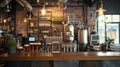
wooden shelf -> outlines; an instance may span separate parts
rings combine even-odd
[[[29,28],[39,28],[37,26],[31,27],[30,25]]]
[[[44,39],[44,35],[45,35],[49,36],[51,33],[52,28],[53,30],[52,25],[52,18],[51,20],[52,16],[52,13],[48,11],[47,15],[45,16],[40,16],[39,13],[36,17],[35,15],[28,24],[28,33],[29,35],[36,34],[35,38],[36,37],[40,37],[36,39],[39,39],[36,41],[41,41],[39,40]],[[31,31],[32,31],[32,32],[31,33]],[[35,32],[35,33],[34,34],[34,32]]]

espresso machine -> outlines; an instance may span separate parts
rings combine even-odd
[[[78,41],[79,47],[79,51],[82,50],[82,51],[86,50],[89,38],[88,40],[88,30],[86,29],[81,29],[79,30],[78,31]]]
[[[70,23],[71,24],[68,24],[67,28],[68,28],[66,32],[66,40],[70,42],[73,42],[74,40],[74,25]]]

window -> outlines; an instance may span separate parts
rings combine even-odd
[[[104,43],[107,38],[108,37],[112,39],[114,39],[114,43],[117,44],[119,43],[119,27],[120,19],[120,15],[101,15],[103,16],[99,16],[98,19],[98,28],[97,26],[98,30],[98,34],[100,35],[99,39],[100,37],[99,43]]]
[[[118,15],[113,15],[112,18],[112,22],[120,22],[120,17],[119,19],[120,16]]]
[[[98,22],[120,22],[120,15],[102,15],[98,17]]]
[[[98,17],[98,22],[102,22],[100,23],[104,22],[104,15],[102,15]]]
[[[105,15],[105,22],[112,22],[112,16],[110,15]]]

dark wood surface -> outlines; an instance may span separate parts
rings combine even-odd
[[[52,56],[42,55],[43,54],[35,55],[36,54],[32,55],[12,55],[4,54],[0,55],[0,60],[4,60],[5,61],[10,60],[8,61],[17,60],[22,60],[20,61],[24,60],[28,61],[41,60],[120,60],[120,52],[83,52],[69,53],[64,53],[62,52],[58,54],[52,54]]]

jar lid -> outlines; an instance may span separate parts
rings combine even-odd
[[[26,44],[24,46],[28,47],[30,45]]]
[[[23,46],[18,46],[17,49],[23,49]]]

